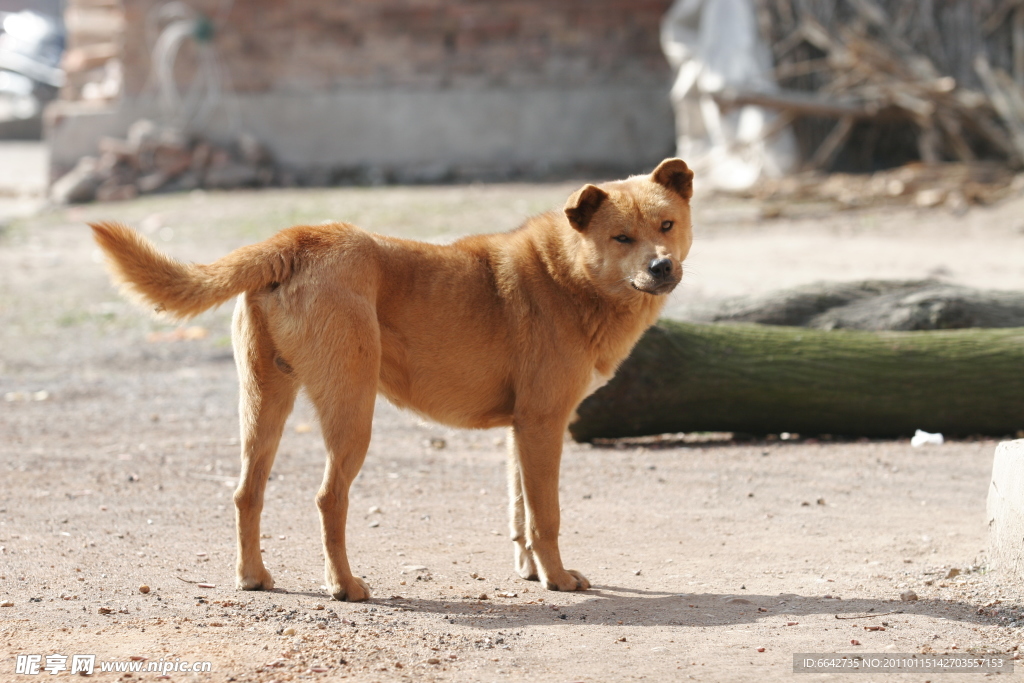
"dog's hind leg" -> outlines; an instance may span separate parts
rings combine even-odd
[[[523,493],[521,469],[520,469],[514,430],[509,428],[507,438],[508,455],[507,460],[507,471],[509,502],[510,528],[511,539],[514,543],[516,571],[520,577],[529,580],[538,580],[537,568],[531,552],[526,546],[526,516]]]
[[[234,496],[237,518],[237,555],[236,578],[238,588],[246,590],[268,590],[274,587],[273,579],[264,566],[260,549],[260,519],[266,485],[286,420],[294,403],[298,384],[289,367],[280,360],[271,340],[263,313],[246,295],[242,295],[236,306],[233,323],[233,343],[240,384],[241,474]]]
[[[352,574],[346,551],[346,522],[350,488],[363,463],[370,440],[373,414],[379,379],[380,353],[380,333],[372,303],[353,296],[349,301],[332,301],[338,310],[326,319],[317,321],[320,329],[316,337],[316,373],[303,373],[310,397],[319,414],[327,455],[324,477],[316,498],[321,518],[323,543],[326,557],[325,577],[329,592],[337,600],[360,601],[371,597],[366,583]]]

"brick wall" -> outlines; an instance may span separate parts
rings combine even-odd
[[[657,27],[671,0],[236,0],[224,12],[225,0],[191,0],[190,5],[212,17],[218,28],[213,43],[235,91],[246,93],[294,91],[304,92],[367,87],[496,87],[623,84],[651,85],[668,83],[669,72],[659,46]],[[150,75],[150,47],[144,27],[149,16],[164,3],[151,0],[124,1],[128,30],[124,39],[125,93],[131,95],[141,93]],[[182,51],[176,73],[183,83],[189,80],[194,59],[189,45]]]

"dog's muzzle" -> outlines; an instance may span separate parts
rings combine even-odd
[[[646,270],[639,273],[630,280],[631,285],[639,291],[650,294],[659,295],[667,294],[673,290],[681,279],[681,270],[673,264],[672,259],[667,257],[657,257],[650,261]]]

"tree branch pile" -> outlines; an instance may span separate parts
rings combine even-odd
[[[900,146],[884,139],[884,130],[897,131],[903,143],[910,131],[916,158],[929,164],[944,161],[974,162],[980,159],[996,159],[1018,169],[1024,167],[1024,1],[1009,0],[993,3],[915,3],[875,0],[838,0],[810,3],[797,0],[758,0],[762,30],[773,47],[781,91],[774,93],[727,91],[717,97],[720,106],[760,105],[781,111],[780,123],[768,135],[793,122],[806,159],[804,170],[829,170],[841,156],[867,158],[865,171],[892,164],[878,159]]]

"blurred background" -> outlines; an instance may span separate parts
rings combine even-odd
[[[840,203],[901,199],[924,204],[988,202],[1004,191],[1024,159],[1024,5],[1016,0],[905,3],[892,0],[587,0],[317,2],[313,0],[1,0],[0,5],[0,140],[42,140],[42,145],[6,145],[0,153],[0,165],[22,169],[3,180],[5,195],[46,192],[58,203],[124,199],[155,191],[264,186],[437,183],[615,176],[647,169],[676,152],[695,165],[704,188],[781,199],[816,197]],[[867,175],[918,162],[928,166],[867,181]],[[861,174],[823,188],[822,172]]]

